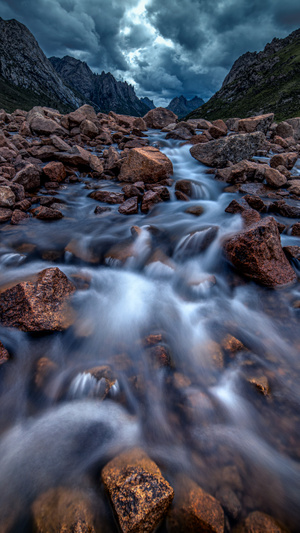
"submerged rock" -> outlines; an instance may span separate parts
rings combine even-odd
[[[24,331],[32,332],[51,331],[60,331],[65,329],[71,325],[72,321],[72,317],[70,311],[67,306],[67,300],[75,291],[75,285],[57,268],[48,268],[38,273],[36,281],[24,281],[0,293],[0,324],[9,327],[15,327]]]
[[[228,258],[237,269],[247,276],[267,286],[275,287],[295,282],[297,277],[294,271],[286,258],[281,246],[280,236],[275,219],[271,217],[267,217],[249,227],[242,232],[229,239],[225,244],[225,251]]]
[[[270,516],[264,513],[257,511],[250,513],[246,519],[242,528],[241,533],[284,533],[284,531],[275,520]]]
[[[116,457],[105,466],[102,471],[102,479],[105,486],[108,491],[115,511],[117,515],[120,527],[123,533],[149,533],[155,530],[158,525],[165,515],[172,500],[174,495],[173,489],[163,477],[158,467],[146,454],[142,449],[136,448],[121,454]]]

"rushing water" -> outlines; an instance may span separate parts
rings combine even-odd
[[[30,506],[38,494],[55,485],[90,486],[102,502],[108,531],[115,527],[100,488],[99,473],[108,459],[127,446],[140,445],[156,460],[171,483],[177,473],[184,472],[214,496],[222,488],[230,486],[241,503],[242,517],[254,510],[262,510],[280,519],[294,531],[299,531],[300,460],[299,311],[295,302],[300,300],[299,285],[275,291],[263,288],[240,277],[226,262],[221,251],[224,238],[242,228],[241,217],[224,213],[225,208],[236,195],[224,192],[224,186],[206,173],[206,168],[190,157],[189,146],[176,141],[166,141],[161,133],[150,132],[150,143],[159,145],[173,163],[175,180],[186,178],[193,181],[192,199],[189,203],[177,201],[172,186],[171,201],[159,204],[147,215],[121,216],[116,205],[101,215],[93,214],[97,202],[87,197],[90,189],[96,187],[119,191],[120,185],[109,181],[94,182],[88,177],[60,189],[56,195],[65,218],[52,224],[33,219],[21,226],[2,225],[0,251],[1,286],[18,281],[49,266],[57,266],[79,284],[73,302],[77,315],[74,325],[64,333],[35,336],[0,326],[0,339],[14,356],[1,369],[0,421],[2,434],[0,446],[0,515],[6,517],[15,508],[15,531],[31,531]],[[171,365],[159,365],[142,341],[149,334],[161,334],[166,353],[170,355]],[[106,399],[101,402],[106,384],[85,371],[100,365],[109,365],[115,379]],[[40,388],[35,378],[38,361],[42,358],[50,359],[53,370],[45,387]],[[235,336],[244,346],[234,354],[219,348],[227,334]],[[185,212],[189,206],[202,206],[203,214],[199,217]],[[282,237],[284,244],[300,244],[300,240],[285,233]],[[269,393],[263,395],[251,381],[268,384]],[[132,226],[139,226],[142,232],[131,231]]]

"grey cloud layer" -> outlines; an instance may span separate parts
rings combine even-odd
[[[140,96],[146,95],[160,103],[181,94],[191,98],[196,94],[207,99],[218,89],[232,64],[242,53],[261,49],[274,37],[284,37],[300,26],[300,0],[271,0],[177,0],[149,0],[145,3],[145,12],[141,15],[141,0],[51,0],[0,0],[0,16],[5,19],[15,18],[29,27],[47,55],[72,55],[87,62],[91,68],[98,71],[105,70],[134,83]]]

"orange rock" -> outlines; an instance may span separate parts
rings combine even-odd
[[[66,171],[64,165],[61,163],[52,161],[46,165],[43,169],[43,173],[45,174],[48,179],[48,181],[55,182],[59,182],[64,181],[64,180],[66,176]]]
[[[102,471],[102,479],[105,486],[109,493],[112,503],[117,515],[121,529],[123,533],[150,533],[156,528],[165,515],[172,500],[174,493],[172,488],[169,484],[163,477],[158,467],[146,454],[142,449],[136,448],[123,453],[116,457],[105,466]]]
[[[202,489],[194,482],[188,478],[180,476],[178,483],[178,493],[176,490],[176,498],[168,517],[168,533],[196,533],[201,532],[220,533],[224,533],[224,513],[222,507],[216,499]]]
[[[270,127],[272,123],[274,118],[274,113],[269,113],[271,114],[260,115],[244,119],[239,120],[238,125],[238,131],[240,132],[251,133],[255,131],[261,131],[266,133]]]
[[[171,162],[166,155],[161,152],[156,148],[152,147],[142,147],[138,148],[132,148],[121,166],[121,170],[118,179],[121,181],[133,183],[139,181],[144,181],[148,183],[155,183],[169,177],[173,172],[173,167]]]
[[[283,533],[284,531],[274,519],[266,514],[258,511],[255,511],[248,515],[245,521],[244,526],[241,533]]]
[[[177,119],[177,115],[176,115],[171,111],[165,108],[159,107],[149,111],[143,118],[148,128],[161,129],[167,126],[172,123],[175,123]]]
[[[8,352],[1,342],[0,340],[0,366],[9,360],[10,357]]]

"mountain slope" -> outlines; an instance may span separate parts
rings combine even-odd
[[[37,104],[42,105],[50,105],[58,108],[62,110],[68,110],[73,109],[81,105],[82,101],[76,97],[72,90],[65,86],[63,82],[45,55],[40,48],[36,40],[27,27],[14,19],[5,21],[0,17],[0,31],[1,35],[0,44],[0,66],[1,86],[3,90],[0,93],[0,101],[7,102],[6,108],[9,112],[17,107],[21,107],[26,110]]]
[[[167,109],[171,110],[173,112],[180,118],[184,117],[187,113],[189,113],[198,108],[204,104],[204,100],[203,99],[196,96],[192,99],[191,100],[187,100],[182,94],[180,97],[176,97],[172,100],[171,101],[167,107]]]
[[[62,58],[51,57],[50,61],[64,82],[83,95],[95,105],[101,111],[107,113],[111,111],[118,113],[136,116],[142,116],[150,110],[136,95],[133,87],[126,82],[117,81],[111,73],[102,72],[101,75],[93,73],[86,63],[69,56]]]
[[[238,117],[242,118],[256,114],[274,112],[276,120],[282,120],[289,117],[300,116],[300,30],[296,30],[284,39],[275,39],[265,47],[264,51],[243,54],[236,62],[226,77],[220,90],[205,104],[200,108],[189,114],[187,118],[205,118],[211,120],[222,118]]]
[[[143,97],[140,99],[142,103],[144,103],[151,111],[151,109],[155,109],[156,107],[153,101],[154,100],[152,100],[147,97]]]

